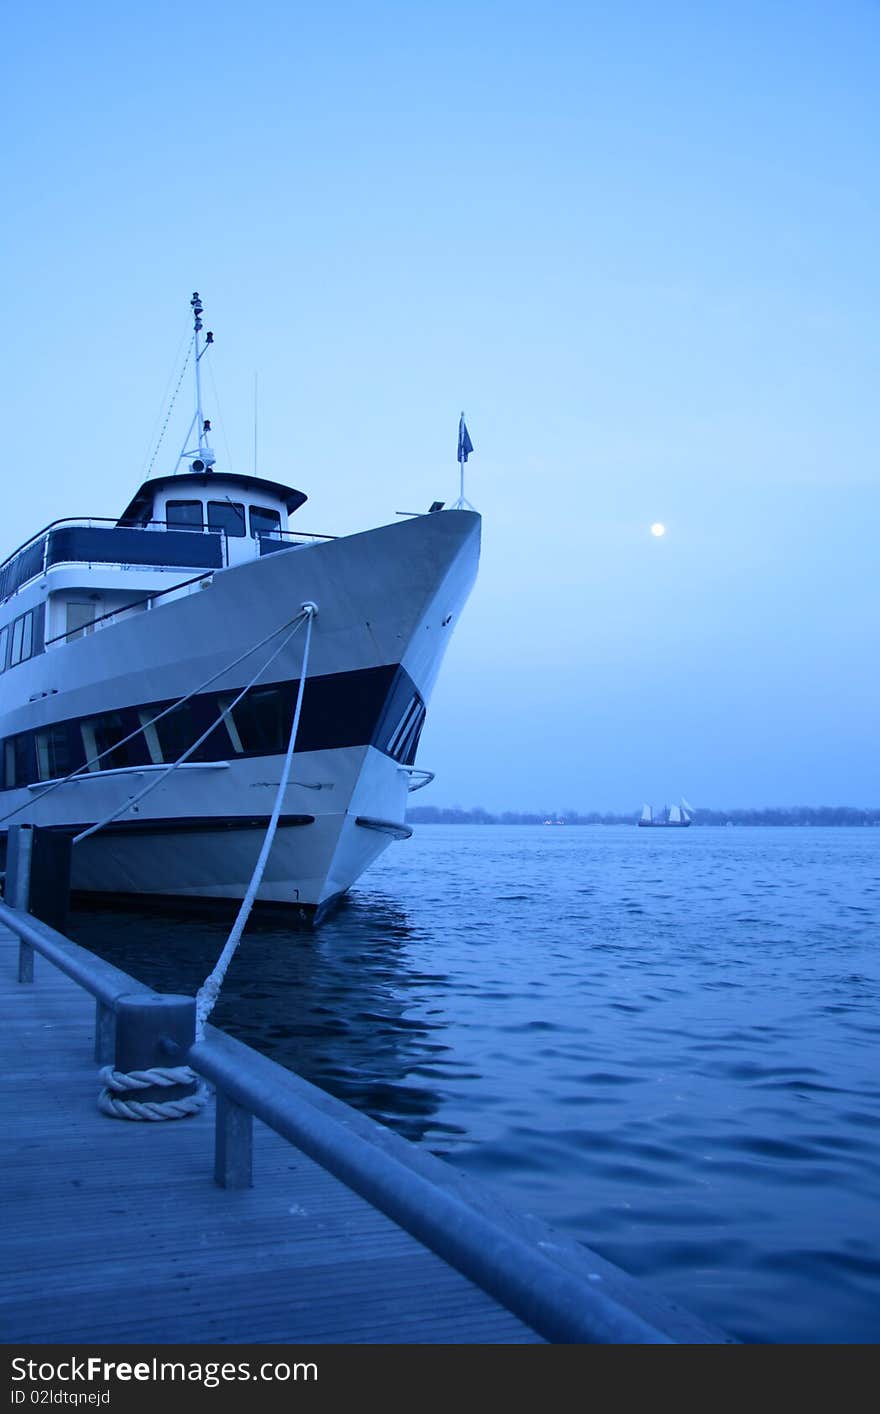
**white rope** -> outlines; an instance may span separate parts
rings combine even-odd
[[[164,770],[147,782],[145,786],[113,811],[75,836],[72,841],[74,845],[94,834],[125,813],[165,781],[178,767],[182,765],[229,715],[284,649],[308,617],[301,613],[297,618],[290,632],[233,700],[198,738],[173,762]]]
[[[303,606],[303,612],[306,617],[306,636],[297,698],[286,755],[272,812],[258,859],[245,895],[227,941],[213,970],[196,995],[196,1040],[203,1039],[206,1022],[215,1005],[229,965],[240,941],[260,885],[275,835],[284,795],[291,772],[307,674],[313,618],[317,612],[317,605],[308,601]]]
[[[288,620],[183,696],[123,738],[90,759],[63,778],[46,785],[45,789],[40,792],[38,799],[41,801],[54,791],[67,784],[99,763],[102,759],[143,733],[232,670],[292,624],[298,628],[304,619],[301,611],[292,619]],[[0,818],[0,825],[35,804],[29,799]]]
[[[186,1117],[198,1113],[206,1102],[207,1092],[198,1075],[189,1067],[158,1067],[129,1073],[117,1071],[111,1066],[104,1066],[98,1075],[104,1086],[98,1098],[98,1108],[110,1117],[127,1119],[160,1121]],[[164,1100],[136,1100],[137,1091],[151,1088],[193,1085],[197,1086],[194,1093]]]
[[[120,809],[75,837],[74,844],[100,829],[157,786],[192,753],[229,714],[305,622],[306,634],[298,692],[286,755],[273,808],[259,857],[234,924],[217,964],[196,995],[196,1039],[203,1039],[207,1019],[215,1004],[229,965],[240,941],[261,882],[276,831],[285,792],[291,772],[307,674],[313,619],[318,610],[312,602],[306,602],[293,622],[292,629],[247,685],[194,744],[163,773]],[[107,1065],[99,1071],[103,1087],[97,1101],[102,1113],[114,1118],[145,1121],[162,1121],[187,1117],[198,1113],[206,1102],[207,1090],[197,1074],[188,1066],[160,1067],[124,1072]],[[194,1086],[192,1093],[165,1099],[138,1100],[137,1091],[174,1086]]]

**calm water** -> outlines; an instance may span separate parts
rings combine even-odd
[[[213,1021],[500,1191],[509,1202],[570,1232],[664,1294],[750,1342],[876,1342],[880,1337],[880,1016],[880,830],[754,828],[645,831],[630,827],[419,827],[408,844],[392,846],[337,915],[314,934],[291,934],[258,919],[248,926]],[[74,937],[145,981],[166,990],[193,991],[212,967],[229,925],[186,918],[80,913],[71,921]]]

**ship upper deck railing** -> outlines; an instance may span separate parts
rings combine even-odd
[[[25,586],[55,566],[77,564],[164,569],[222,569],[229,564],[228,539],[225,530],[199,526],[183,528],[164,521],[151,521],[139,527],[120,526],[116,520],[98,517],[59,520],[51,523],[17,549],[0,567],[0,602],[5,602]],[[261,532],[255,538],[254,557],[281,549],[325,541],[335,537],[299,532],[274,530]]]

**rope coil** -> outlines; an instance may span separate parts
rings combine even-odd
[[[109,1065],[100,1070],[99,1077],[104,1087],[99,1095],[98,1106],[102,1113],[115,1118],[159,1121],[188,1117],[199,1112],[207,1101],[207,1089],[197,1074],[189,1066],[159,1067],[129,1072],[121,1072]],[[134,1097],[139,1090],[179,1086],[196,1085],[195,1093],[162,1100],[138,1100]]]

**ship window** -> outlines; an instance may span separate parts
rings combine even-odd
[[[252,753],[271,754],[283,752],[286,748],[290,722],[289,715],[285,713],[282,692],[277,688],[251,690],[235,707],[225,721],[234,749],[237,753]],[[226,710],[233,699],[231,696],[218,699],[221,710]]]
[[[9,635],[9,630],[8,626],[4,626],[0,631],[0,674],[6,669],[7,652]]]
[[[203,530],[203,503],[199,500],[189,501],[168,501],[166,505],[166,522],[169,529],[179,528]]]
[[[37,773],[41,782],[67,776],[75,765],[72,758],[70,737],[66,723],[58,723],[36,733]]]
[[[68,602],[66,606],[66,639],[71,640],[82,637],[84,633],[90,632],[95,618],[95,602]]]
[[[4,754],[5,776],[5,785],[7,789],[26,785],[33,778],[32,761],[32,733],[23,733],[6,740]]]
[[[258,538],[262,534],[280,534],[281,527],[280,512],[276,510],[250,505],[250,524],[252,537]]]
[[[246,532],[245,523],[245,510],[243,504],[229,501],[220,502],[209,501],[207,506],[209,530],[224,531],[229,537],[244,537]]]
[[[425,707],[420,697],[416,695],[411,698],[384,748],[387,753],[404,764],[414,763],[418,741],[425,719]]]
[[[13,625],[12,634],[12,646],[10,658],[10,666],[18,664],[31,656],[33,648],[33,615],[31,610],[17,619]]]
[[[183,704],[155,724],[154,728],[160,749],[162,761],[170,763],[177,761],[194,743],[200,733],[192,721],[192,714],[189,704]]]
[[[124,724],[121,713],[113,712],[84,720],[81,724],[84,749],[92,771],[105,770],[143,764],[143,746],[137,738],[120,746],[132,729]],[[94,760],[100,756],[100,761]]]

